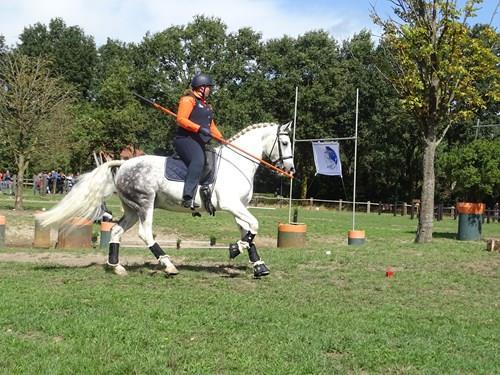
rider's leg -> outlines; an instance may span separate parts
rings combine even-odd
[[[186,207],[196,208],[194,201],[196,197],[196,190],[200,181],[201,175],[203,171],[205,163],[205,154],[203,146],[190,137],[177,137],[174,141],[174,145],[177,152],[188,168],[183,191],[183,205]]]

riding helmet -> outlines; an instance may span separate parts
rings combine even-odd
[[[199,73],[192,78],[191,85],[192,88],[196,88],[202,86],[214,86],[214,83],[211,77],[205,74],[201,73]]]

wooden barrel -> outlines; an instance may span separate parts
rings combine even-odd
[[[468,240],[472,241],[481,239],[482,225],[482,216],[485,210],[485,203],[475,203],[461,202],[457,203],[456,207],[459,218],[458,223],[458,229],[457,240]]]
[[[278,234],[277,245],[279,248],[302,247],[306,246],[306,239],[307,225],[299,223],[293,223],[289,224],[279,223],[278,226]]]
[[[348,232],[348,245],[361,245],[365,243],[365,231],[363,230],[351,230],[349,231]]]
[[[51,241],[50,234],[51,230],[50,227],[42,227],[37,219],[35,217],[35,225],[34,240],[32,244],[33,248],[50,248],[51,246]]]
[[[5,216],[1,215],[0,216],[0,247],[4,247],[5,245],[5,228],[6,220]]]
[[[90,220],[83,218],[76,218],[76,217],[69,220],[59,229],[57,247],[60,248],[88,248],[92,247],[92,223]]]
[[[106,222],[102,221],[100,227],[100,248],[102,249],[106,249],[108,248],[111,234],[111,228],[116,224],[113,222]]]

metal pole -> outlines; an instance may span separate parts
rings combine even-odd
[[[357,158],[357,150],[358,128],[358,111],[359,93],[359,89],[356,89],[356,102],[355,125],[355,136],[354,141],[355,139],[354,152],[354,173],[353,194],[353,198],[352,221],[352,230],[355,230],[355,212],[356,196],[356,192]]]
[[[293,130],[292,147],[292,154],[294,157],[295,141],[296,119],[297,115],[298,92],[298,86],[296,86],[294,112]],[[292,201],[292,197],[293,179],[290,179],[289,201],[289,223],[291,223],[291,215]]]

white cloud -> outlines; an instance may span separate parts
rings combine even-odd
[[[314,2],[290,2],[283,0],[199,0],[179,1],[151,0],[147,1],[129,0],[52,0],[48,1],[32,0],[0,0],[0,34],[4,35],[8,44],[15,44],[23,28],[39,22],[47,25],[52,18],[60,17],[69,25],[79,25],[87,35],[93,35],[98,45],[103,44],[108,37],[128,42],[139,42],[148,31],[155,33],[174,25],[185,25],[192,21],[194,15],[201,14],[212,17],[218,17],[227,25],[230,33],[242,27],[250,27],[254,30],[262,33],[264,39],[279,37],[283,35],[297,36],[311,30],[324,29],[328,31],[337,39],[343,39],[362,29],[372,27],[368,14],[368,2],[360,8],[359,3],[354,3],[353,8],[357,8],[357,13],[343,12],[331,1],[326,1],[320,6],[314,6]]]

